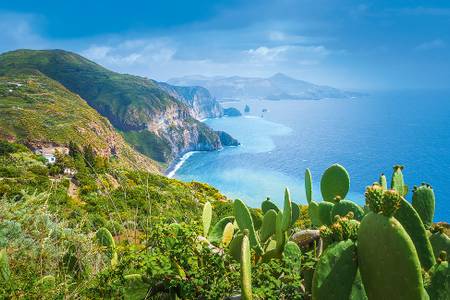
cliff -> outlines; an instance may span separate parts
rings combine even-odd
[[[184,103],[190,107],[192,114],[195,118],[199,120],[207,118],[215,118],[223,116],[223,109],[220,104],[216,99],[212,97],[209,91],[205,88],[198,86],[176,86],[172,85],[162,82],[158,82],[158,85],[170,95],[176,99]]]
[[[37,71],[58,82],[73,93],[77,94],[102,115],[109,119],[116,129],[120,130],[128,142],[136,149],[156,160],[164,164],[169,163],[179,155],[187,151],[196,150],[214,150],[222,147],[219,137],[213,130],[195,119],[205,111],[198,96],[192,97],[192,101],[183,102],[172,96],[160,87],[155,81],[137,76],[115,73],[74,53],[60,50],[45,50],[41,51],[27,50],[17,50],[0,55],[0,75],[30,71]]]

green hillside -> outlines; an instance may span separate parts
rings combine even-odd
[[[109,119],[116,128],[124,132],[149,130],[157,141],[151,149],[148,149],[149,143],[145,140],[146,134],[136,135],[128,139],[138,149],[147,149],[144,153],[164,163],[171,161],[181,153],[191,150],[208,150],[217,149],[221,146],[219,138],[211,129],[194,119],[188,106],[172,97],[159,87],[154,81],[141,77],[116,73],[109,70],[74,53],[60,50],[45,50],[41,51],[29,50],[17,50],[0,55],[0,74],[20,73],[29,70],[37,70],[61,84],[74,93],[79,95],[101,114]],[[161,144],[169,147],[170,151],[166,151],[168,147],[160,147]],[[199,143],[206,140],[206,145]]]
[[[68,145],[71,141],[83,147],[90,145],[96,152],[106,157],[114,157],[116,162],[120,165],[153,171],[155,172],[159,169],[156,163],[132,149],[116,131],[107,119],[103,117],[78,96],[69,91],[60,84],[36,71],[23,71],[19,73],[0,76],[0,138],[35,144],[47,144]]]

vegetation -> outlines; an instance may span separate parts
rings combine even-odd
[[[241,200],[229,201],[215,189],[200,183],[185,183],[147,172],[114,167],[111,160],[98,155],[89,147],[71,143],[69,155],[58,155],[56,163],[52,165],[20,144],[0,142],[0,298],[28,299],[32,298],[55,299],[70,298],[93,299],[225,299],[236,296],[246,299],[426,299],[447,299],[449,293],[449,270],[445,252],[450,242],[445,224],[428,223],[434,195],[428,185],[412,189],[413,207],[398,191],[406,191],[401,168],[395,167],[395,177],[389,190],[382,179],[368,187],[365,194],[366,204],[363,208],[346,197],[350,180],[347,172],[341,165],[334,165],[324,172],[321,182],[324,201],[317,201],[312,192],[312,177],[307,169],[305,183],[309,207],[292,203],[288,189],[281,209],[269,199],[263,201],[260,209],[249,208]],[[66,167],[77,171],[74,176],[62,174]],[[425,208],[425,212],[418,213],[414,207]],[[310,209],[315,202],[317,210]]]
[[[36,145],[68,145],[68,141],[73,141],[82,147],[89,146],[104,156],[114,156],[116,165],[147,170],[155,172],[160,169],[155,162],[132,149],[116,131],[111,125],[108,120],[101,116],[82,99],[65,88],[60,84],[35,71],[22,72],[17,75],[9,75],[0,77],[0,138]]]
[[[90,106],[110,121],[115,128],[125,133],[126,139],[139,151],[153,159],[165,163],[171,162],[189,143],[193,148],[198,144],[208,142],[212,149],[217,149],[220,145],[219,138],[214,131],[194,118],[191,112],[192,108],[172,97],[155,82],[146,78],[113,72],[77,54],[61,50],[18,50],[0,54],[0,76],[22,76],[31,72],[53,80],[51,87],[55,87],[55,81],[66,88],[65,93],[71,92],[85,99]],[[32,96],[25,91],[26,100],[21,97],[10,100],[15,114],[28,115],[28,122],[34,119],[35,115],[43,112],[37,108],[35,114],[28,111],[17,112],[16,106],[18,101],[27,102],[31,98],[37,98],[35,102],[42,98],[53,97],[48,90],[42,91],[32,91]],[[48,130],[55,130],[51,125],[56,124],[64,126],[70,120],[60,120],[71,116],[62,115],[60,110],[53,111],[53,107],[46,107],[50,114],[41,125]],[[51,102],[63,107],[67,104],[63,102],[58,103],[60,99],[58,97],[47,99]],[[45,136],[41,126],[39,131],[23,132],[23,135],[43,133],[37,137]],[[80,98],[69,106],[69,111],[74,109],[79,104]],[[17,82],[7,78],[6,83]],[[151,134],[142,134],[141,131],[149,131]],[[86,104],[80,110],[87,111]],[[3,87],[7,93],[11,83],[8,87]],[[28,102],[29,105],[34,107],[34,103]],[[154,143],[147,142],[149,137]],[[61,132],[67,135],[67,130]]]

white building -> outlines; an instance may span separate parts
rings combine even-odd
[[[70,150],[66,147],[45,146],[35,147],[34,152],[36,154],[41,155],[46,158],[48,163],[50,164],[54,164],[56,162],[56,158],[55,154],[58,153],[65,154],[63,155],[68,155]]]

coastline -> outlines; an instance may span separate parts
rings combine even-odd
[[[166,170],[165,175],[165,176],[169,178],[173,178],[174,177],[176,173],[189,158],[190,157],[194,154],[199,152],[201,151],[190,151],[188,152],[187,152],[179,158],[175,160],[175,162]]]

